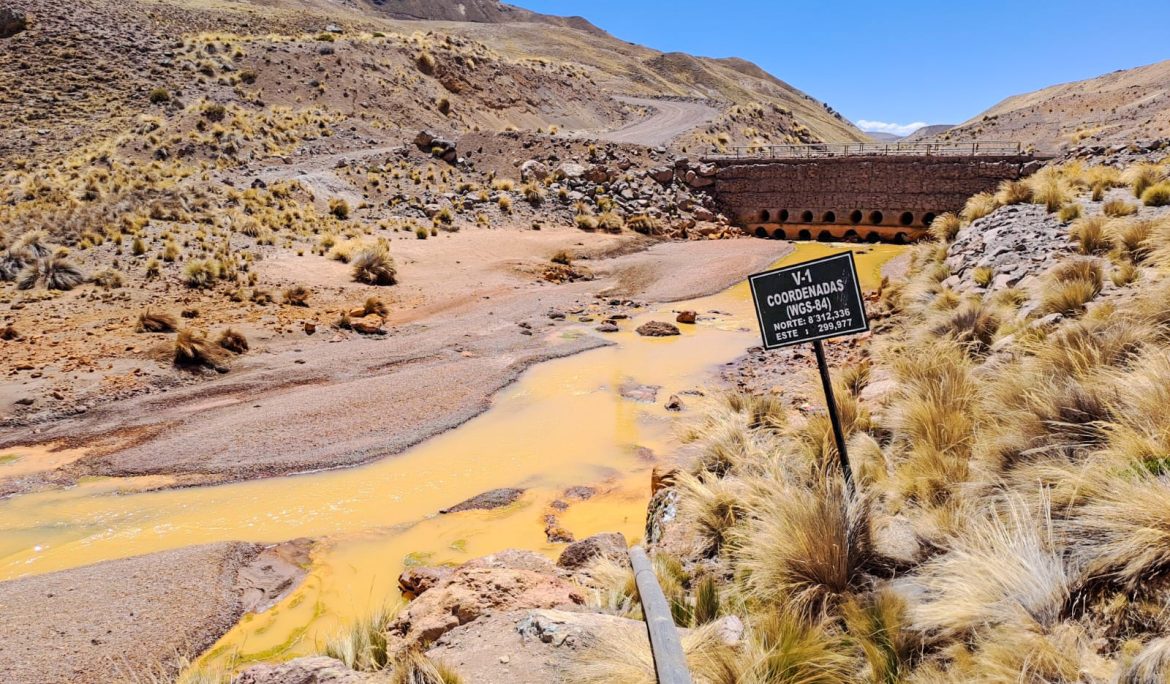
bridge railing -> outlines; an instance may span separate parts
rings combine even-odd
[[[708,159],[764,159],[845,157],[860,156],[1022,156],[1026,153],[1022,143],[1003,141],[982,141],[978,142],[910,142],[870,143],[821,143],[788,145],[742,146],[732,148],[727,152],[713,152]]]

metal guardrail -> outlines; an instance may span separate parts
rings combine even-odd
[[[733,148],[731,153],[715,153],[708,155],[708,159],[783,159],[870,156],[1020,156],[1029,155],[1021,142],[995,141],[965,143],[957,142],[936,143],[932,142],[851,143],[819,143],[794,145],[743,146]]]
[[[692,684],[692,679],[688,669],[679,634],[674,622],[669,604],[659,585],[651,563],[644,549],[638,545],[629,549],[629,555],[647,628],[658,684]]]

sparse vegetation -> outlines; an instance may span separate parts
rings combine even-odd
[[[1141,195],[1141,201],[1145,206],[1154,207],[1159,207],[1170,206],[1170,182],[1163,181],[1150,186],[1143,191]]]
[[[216,341],[218,346],[234,354],[243,354],[249,350],[249,343],[245,336],[241,333],[231,328],[226,328],[218,337]]]
[[[1105,202],[1101,209],[1106,216],[1117,218],[1133,215],[1138,211],[1138,207],[1131,203],[1124,200],[1115,199]]]
[[[206,367],[221,368],[222,355],[218,346],[209,341],[205,332],[188,328],[179,331],[174,344],[173,358],[175,365],[190,368]]]

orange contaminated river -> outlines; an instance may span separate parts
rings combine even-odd
[[[641,538],[652,464],[638,454],[648,448],[661,459],[675,449],[675,416],[662,407],[668,396],[712,384],[714,370],[760,342],[749,294],[742,284],[713,296],[651,308],[621,324],[622,331],[606,337],[614,345],[538,365],[496,396],[490,410],[462,426],[397,455],[361,467],[209,487],[142,492],[134,489],[157,484],[96,478],[71,488],[19,496],[0,502],[0,580],[190,545],[228,540],[272,542],[301,537],[319,538],[305,582],[265,613],[248,615],[203,657],[204,664],[230,666],[313,653],[339,625],[369,612],[370,606],[398,599],[397,576],[409,564],[457,563],[507,548],[531,549],[555,557],[564,546],[546,542],[544,513],[568,486],[588,485],[599,493],[558,516],[560,524],[580,539],[602,531],[622,531],[628,539]],[[520,501],[503,509],[438,515],[437,510],[500,486],[526,489]],[[674,338],[640,338],[632,330],[647,320],[673,320],[672,310],[699,310],[701,321]],[[875,287],[883,264],[903,248],[875,245],[854,247],[864,286]],[[0,460],[0,477],[34,468],[31,464],[48,456],[14,449]],[[622,398],[617,388],[626,381],[660,386],[657,402],[641,403]],[[806,242],[783,260],[790,263],[841,251],[844,246]],[[595,334],[590,323],[552,334]],[[682,395],[693,407],[697,398]]]

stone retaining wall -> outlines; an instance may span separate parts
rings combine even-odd
[[[912,239],[923,233],[937,214],[960,210],[971,195],[994,189],[1004,180],[1021,178],[1035,171],[1043,162],[1032,157],[955,157],[950,156],[856,157],[750,160],[715,160],[718,169],[712,190],[721,211],[737,225],[762,236],[795,238],[832,233],[833,238]]]

